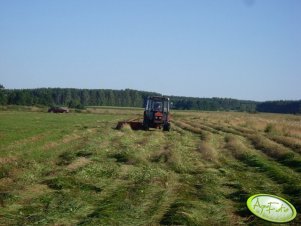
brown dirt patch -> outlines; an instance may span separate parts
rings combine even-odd
[[[47,143],[43,146],[43,150],[47,150],[52,149],[58,146],[63,143],[64,144],[70,143],[71,142],[75,140],[80,138],[80,136],[76,134],[69,134],[71,135],[67,135],[62,138],[62,140],[59,140],[55,142],[53,141]]]
[[[80,138],[80,136],[76,134],[71,134],[73,135],[68,135],[64,136],[63,141],[62,139],[63,143],[68,143],[75,140]]]
[[[0,192],[13,185],[14,181],[13,179],[9,178],[5,177],[7,178],[1,178],[0,181]]]
[[[22,194],[20,194],[23,200],[29,200],[33,198],[37,197],[47,192],[48,192],[52,191],[47,187],[49,186],[42,184],[35,184],[27,187],[20,193]]]
[[[17,157],[0,157],[0,165],[14,163],[12,162],[17,162]]]
[[[73,171],[77,169],[86,165],[92,161],[84,157],[81,157],[77,159],[70,164],[66,167],[68,170]]]

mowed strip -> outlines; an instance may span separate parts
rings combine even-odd
[[[299,174],[284,166],[270,159],[265,153],[259,152],[250,145],[249,144],[249,134],[244,135],[227,125],[224,129],[223,125],[214,126],[214,130],[221,128],[220,133],[210,133],[208,129],[202,130],[203,126],[199,126],[196,122],[193,123],[186,119],[185,122],[176,120],[175,124],[186,130],[194,133],[200,135],[200,138],[208,142],[206,146],[202,140],[200,148],[205,153],[215,148],[218,149],[213,156],[219,159],[216,163],[221,162],[219,169],[225,173],[225,177],[220,174],[219,178],[223,183],[226,186],[221,186],[220,192],[226,194],[224,187],[229,187],[229,194],[225,196],[238,203],[235,212],[246,220],[243,221],[247,222],[247,218],[251,216],[245,206],[245,201],[251,194],[258,193],[273,193],[287,198],[293,200],[297,208],[300,208],[300,200],[298,197],[298,191],[301,191],[301,183]],[[212,143],[212,140],[219,141],[219,145]],[[212,154],[209,158],[204,156],[204,159],[210,160],[212,158]],[[206,124],[207,127],[212,126],[211,122],[210,124]],[[211,143],[208,147],[208,143],[211,139]],[[255,177],[257,181],[253,181]],[[236,159],[240,162],[234,160]]]
[[[205,125],[226,134],[241,136],[243,138],[247,138],[251,143],[254,147],[254,149],[261,151],[268,156],[274,159],[280,163],[297,171],[297,172],[301,172],[301,155],[295,151],[298,147],[297,138],[292,138],[288,137],[286,138],[296,142],[289,145],[295,147],[293,150],[288,147],[277,142],[270,138],[271,136],[263,131],[254,131],[248,128],[242,127],[233,126],[229,123],[225,122],[218,122],[220,123],[213,122],[207,123],[209,122],[204,122]],[[192,129],[196,130],[198,127],[197,125]]]
[[[100,117],[85,115],[89,119],[84,118],[88,123],[83,126],[75,126],[80,129],[73,130],[74,123],[68,127],[63,128],[65,134],[62,134],[62,131],[57,129],[57,121],[53,122],[56,125],[51,125],[46,134],[34,136],[21,142],[17,141],[10,145],[10,149],[6,153],[8,157],[1,157],[0,178],[1,182],[0,191],[0,198],[1,204],[4,208],[2,212],[8,215],[15,216],[18,210],[23,208],[31,202],[44,195],[49,193],[49,189],[44,189],[46,186],[40,183],[46,175],[53,175],[60,171],[64,167],[70,171],[74,171],[90,162],[82,159],[86,157],[80,157],[84,154],[82,150],[88,143],[90,138],[94,137],[102,128],[110,123],[108,120],[99,122],[93,120]],[[71,152],[79,152],[79,159],[77,159],[68,166],[60,165],[57,159],[60,155],[66,151]],[[49,127],[49,123],[46,119],[45,127]],[[71,115],[69,116],[78,119],[77,115]],[[49,147],[48,143],[56,143]],[[67,130],[72,132],[66,135]],[[111,117],[113,121],[118,119]],[[76,121],[76,123],[84,123],[82,122]],[[30,129],[35,129],[35,125]],[[47,120],[48,114],[45,114]],[[19,218],[18,216],[15,220]]]

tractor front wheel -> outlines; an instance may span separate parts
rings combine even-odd
[[[166,123],[168,124],[164,124],[163,127],[163,131],[170,131],[171,127],[170,123]]]
[[[149,125],[148,120],[144,120],[143,123],[143,129],[146,131],[150,130],[149,129]]]

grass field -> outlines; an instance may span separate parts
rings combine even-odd
[[[54,114],[26,111],[0,111],[0,225],[161,225],[272,225],[253,216],[246,207],[246,200],[250,195],[258,193],[270,193],[287,199],[295,206],[299,214],[290,225],[301,225],[301,116],[270,114],[254,114],[227,112],[174,112],[171,132],[163,132],[158,130],[144,131],[133,131],[128,127],[118,130],[113,129],[119,120],[133,118],[142,115],[142,110],[137,109],[101,108],[90,108],[84,113]]]

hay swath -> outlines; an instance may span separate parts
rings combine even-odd
[[[139,130],[143,129],[143,124],[140,120],[140,118],[134,118],[136,119],[131,119],[123,121],[119,121],[117,124],[116,129],[120,129],[124,127],[125,125],[129,125],[130,126],[132,130]]]

